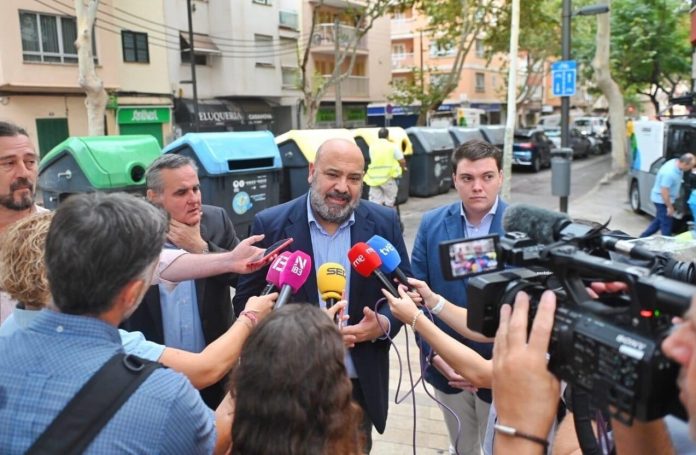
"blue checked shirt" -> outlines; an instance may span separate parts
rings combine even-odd
[[[112,356],[123,349],[117,329],[95,318],[62,314],[51,311],[43,311],[30,326],[7,337],[0,337],[0,454],[21,454],[25,452],[94,373]],[[90,454],[122,453],[163,454],[212,454],[216,437],[213,412],[205,406],[197,392],[183,375],[167,369],[158,369],[139,387],[96,437],[85,453]]]

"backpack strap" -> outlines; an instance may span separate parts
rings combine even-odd
[[[164,366],[159,363],[146,360],[122,352],[116,354],[99,369],[76,394],[27,451],[27,455],[72,454],[80,454],[84,452],[106,424],[142,383],[157,369]]]

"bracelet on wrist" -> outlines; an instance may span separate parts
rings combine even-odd
[[[535,443],[541,445],[544,449],[545,452],[548,448],[549,444],[547,439],[533,435],[517,430],[516,428],[496,423],[494,426],[494,430],[498,433],[509,436],[524,439]]]
[[[258,318],[255,311],[250,310],[245,310],[240,313],[240,318],[244,317],[251,323],[246,325],[251,329],[253,329],[256,325],[258,321]]]
[[[444,308],[446,301],[442,295],[439,295],[439,298],[436,304],[436,305],[431,308],[430,307],[430,312],[435,315],[437,315],[441,313],[441,312]]]
[[[423,310],[421,309],[420,308],[414,316],[410,325],[413,332],[414,332],[415,334],[416,330],[415,326],[418,319],[423,313]]]

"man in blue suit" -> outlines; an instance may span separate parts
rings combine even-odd
[[[467,237],[473,238],[496,233],[503,234],[502,221],[506,205],[498,196],[503,180],[501,150],[483,141],[473,140],[461,145],[452,155],[453,180],[461,201],[426,212],[423,217],[416,237],[412,254],[413,273],[415,277],[428,283],[432,290],[456,305],[467,307],[467,280],[446,281],[441,270],[438,245],[443,241]],[[455,443],[459,455],[479,455],[485,434],[491,399],[490,389],[471,390],[464,379],[442,360],[427,344],[423,342],[423,348],[430,365],[426,371],[426,380],[434,386],[437,398],[457,414],[462,425],[457,443],[458,429],[457,420],[447,410],[442,409],[450,439],[450,453],[454,453]],[[468,341],[435,317],[436,324],[443,330],[487,358],[491,357],[493,345]]]
[[[361,199],[364,172],[364,161],[361,151],[354,142],[342,139],[330,139],[319,147],[314,162],[309,164],[309,177],[310,189],[308,193],[284,204],[264,210],[256,215],[251,234],[266,234],[260,246],[268,246],[281,239],[292,237],[294,241],[290,246],[289,251],[301,250],[312,256],[312,271],[307,281],[291,299],[295,302],[307,302],[324,306],[318,293],[316,271],[325,262],[335,262],[343,265],[347,274],[345,297],[348,301],[347,313],[350,319],[342,330],[349,349],[345,359],[347,371],[353,382],[353,397],[363,410],[365,419],[363,423],[369,453],[372,424],[381,434],[385,428],[388,404],[389,352],[390,343],[380,327],[386,327],[393,339],[402,325],[391,313],[386,302],[375,308],[377,301],[383,298],[379,281],[373,278],[364,278],[351,269],[347,254],[353,244],[366,241],[375,234],[382,236],[394,245],[402,259],[400,268],[410,276],[410,266],[396,211]],[[266,268],[258,272],[240,277],[233,302],[236,314],[241,311],[248,297],[259,294],[265,285]]]

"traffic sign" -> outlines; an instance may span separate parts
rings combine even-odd
[[[568,60],[555,62],[551,65],[553,88],[553,96],[573,96],[576,92],[577,70],[577,62],[574,60]]]

